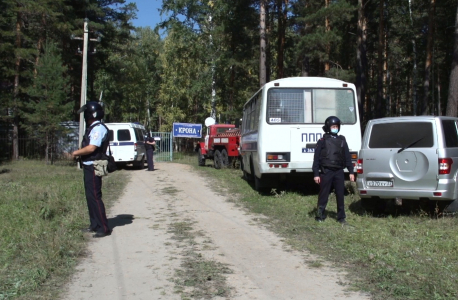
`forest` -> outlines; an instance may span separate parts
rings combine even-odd
[[[266,82],[280,78],[298,76],[312,76],[331,77],[354,83],[357,87],[362,126],[370,119],[391,116],[420,115],[458,115],[458,0],[163,0],[161,11],[164,21],[153,28],[132,26],[137,10],[136,4],[120,0],[1,0],[0,5],[0,136],[11,131],[12,159],[19,157],[18,140],[22,137],[38,139],[49,149],[63,122],[80,120],[76,112],[80,106],[82,78],[83,26],[87,19],[90,39],[87,49],[87,101],[102,101],[106,111],[105,122],[140,122],[152,131],[170,131],[174,122],[201,123],[211,114],[220,123],[233,122],[241,117],[243,104]]]

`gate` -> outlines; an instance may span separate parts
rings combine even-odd
[[[156,141],[156,149],[154,152],[154,161],[157,162],[161,162],[172,161],[173,159],[173,139],[172,132],[151,132],[151,137],[153,137]]]

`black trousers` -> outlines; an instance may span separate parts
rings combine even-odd
[[[105,208],[104,204],[102,200],[102,177],[95,175],[94,169],[94,165],[83,165],[84,175],[84,180],[85,192],[89,214],[90,222],[90,228],[94,230],[94,231],[107,233],[110,232],[106,215]]]
[[[346,218],[344,203],[344,191],[345,187],[344,182],[345,182],[344,173],[343,169],[337,170],[330,170],[326,169],[325,172],[320,174],[320,191],[318,196],[317,213],[316,218],[324,220],[326,217],[325,209],[327,205],[330,192],[333,186],[335,191],[337,203],[337,220],[342,220]]]
[[[153,169],[154,171],[153,151],[154,152],[152,149],[151,150],[147,150],[146,153],[147,156],[148,170],[152,171]]]

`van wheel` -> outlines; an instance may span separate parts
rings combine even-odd
[[[227,149],[223,149],[221,152],[221,159],[222,167],[226,167],[225,168],[229,166],[229,159],[228,154],[226,150]]]
[[[446,206],[444,210],[445,213],[457,213],[458,211],[458,200],[454,200]]]
[[[429,204],[430,213],[433,217],[437,217],[441,216],[445,214],[453,214],[457,212],[457,208],[458,203],[456,203],[456,200],[452,201],[448,201],[444,200],[440,201],[435,201],[431,200]]]
[[[205,159],[202,155],[202,152],[200,148],[198,150],[198,165],[201,166],[205,166]]]
[[[217,169],[221,169],[222,164],[222,160],[221,153],[219,150],[216,150],[214,154],[214,168]]]
[[[133,167],[136,169],[143,169],[144,167],[144,157],[141,157],[143,158],[139,161],[135,161],[133,164]]]

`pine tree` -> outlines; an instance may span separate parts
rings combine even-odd
[[[58,133],[63,130],[60,123],[68,119],[73,103],[68,100],[68,92],[69,82],[65,74],[67,69],[63,66],[61,57],[55,44],[48,41],[45,45],[43,54],[36,68],[36,75],[33,81],[33,85],[28,89],[28,93],[31,98],[26,105],[26,110],[23,115],[28,122],[24,125],[31,134],[41,140],[45,147],[45,157],[46,163],[53,163],[54,157],[53,145],[55,145],[58,137]]]

